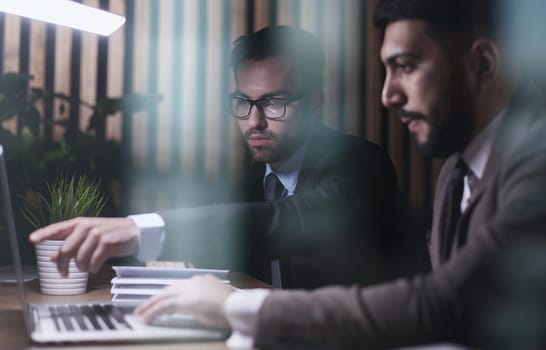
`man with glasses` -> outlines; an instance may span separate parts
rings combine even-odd
[[[73,256],[81,269],[97,271],[107,257],[135,254],[142,260],[156,259],[163,248],[170,249],[180,258],[194,262],[197,266],[242,268],[254,275],[269,281],[276,287],[315,287],[331,283],[373,283],[398,275],[411,264],[404,264],[404,255],[409,255],[407,242],[399,236],[397,226],[402,220],[396,177],[391,161],[380,147],[355,137],[347,136],[327,128],[321,122],[323,102],[322,80],[323,58],[321,46],[316,37],[302,30],[277,25],[240,38],[236,42],[231,56],[236,85],[229,102],[230,112],[237,121],[259,173],[247,172],[245,185],[251,195],[243,202],[168,211],[132,216],[128,218],[81,218],[53,225],[35,232],[31,237],[32,242],[53,238],[67,238],[57,257],[60,270],[66,271],[68,259]],[[164,235],[163,227],[177,232]],[[235,259],[245,259],[235,264]]]

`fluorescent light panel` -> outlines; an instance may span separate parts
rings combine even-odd
[[[125,23],[125,17],[68,0],[0,0],[0,11],[51,23],[102,35],[108,36]]]

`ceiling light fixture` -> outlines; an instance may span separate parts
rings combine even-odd
[[[106,36],[111,34],[125,23],[125,17],[114,14],[109,12],[84,5],[76,2],[65,0],[0,0],[0,11],[12,14],[60,25]]]

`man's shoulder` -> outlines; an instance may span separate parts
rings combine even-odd
[[[534,91],[535,92],[515,102],[509,107],[501,125],[496,141],[497,148],[502,155],[505,161],[516,161],[546,152],[546,93]]]
[[[381,146],[357,136],[346,134],[338,130],[335,130],[322,124],[318,124],[309,146],[310,153],[321,151],[324,156],[341,156],[345,154],[350,155],[385,157],[387,152]]]

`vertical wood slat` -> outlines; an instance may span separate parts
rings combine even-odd
[[[251,31],[256,31],[261,29],[271,24],[270,21],[269,9],[271,8],[271,0],[254,0],[253,5],[253,9],[254,13],[253,18],[254,18],[253,23],[253,30]]]
[[[197,79],[195,87],[197,94],[196,134],[195,174],[198,178],[202,178],[205,174],[205,140],[206,98],[207,86],[205,78],[207,74],[206,67],[206,59],[208,51],[207,49],[206,40],[208,33],[207,22],[208,24],[207,13],[207,2],[200,0],[198,8],[197,59],[197,65],[195,66],[197,73]]]
[[[346,54],[347,44],[346,39],[348,35],[346,25],[346,15],[344,11],[347,1],[337,3],[339,21],[336,32],[337,32],[338,51],[337,62],[337,82],[338,98],[337,96],[338,104],[338,130],[345,132],[347,123],[347,113],[348,107],[344,98],[346,95],[346,86],[348,79],[345,74],[346,60]]]
[[[108,70],[108,37],[100,37],[98,40],[98,55],[97,70],[96,93],[96,102],[97,102],[106,97],[108,78],[107,74]],[[95,129],[96,137],[100,140],[105,140],[106,136],[106,126],[104,120],[101,119],[96,122]],[[99,0],[99,8],[108,11],[110,0]]]
[[[45,51],[44,86],[46,91],[54,91],[55,83],[55,73],[56,41],[56,33],[55,26],[51,24],[47,24],[46,27],[46,53]],[[51,123],[54,118],[54,108],[53,101],[50,97],[44,100],[44,140],[50,143],[53,139],[53,127]]]
[[[81,52],[80,73],[81,77],[80,84],[80,99],[88,103],[92,103],[97,100],[97,91],[96,87],[98,67],[98,40],[99,40],[98,36],[90,33],[82,32],[81,35]],[[87,130],[93,110],[85,106],[80,106],[79,117],[79,125],[81,130]],[[99,8],[99,0],[83,0],[85,5]]]
[[[221,135],[227,131],[220,128],[223,119],[228,118],[225,114],[224,102],[222,88],[222,72],[226,70],[225,65],[227,64],[222,59],[222,35],[223,23],[224,18],[221,7],[215,6],[216,0],[207,0],[207,7],[206,11],[207,23],[206,51],[205,70],[206,73],[205,82],[206,91],[204,91],[205,101],[205,109],[204,140],[206,140],[204,147],[204,161],[205,179],[213,183],[218,182],[221,175],[220,163],[223,146],[220,143]]]
[[[246,20],[243,22],[246,23],[246,33],[252,33],[255,29],[255,1],[253,0],[246,0],[246,9],[247,7],[246,14]]]
[[[339,129],[343,126],[342,121],[344,109],[340,100],[341,95],[340,86],[340,80],[342,80],[342,74],[340,77],[340,60],[342,57],[342,51],[339,40],[339,29],[343,20],[340,18],[339,7],[339,2],[335,1],[326,1],[324,10],[329,16],[329,21],[324,24],[323,35],[323,48],[325,56],[324,79],[324,91],[325,97],[324,120],[325,124],[334,129]]]
[[[146,125],[147,131],[147,156],[143,173],[145,176],[143,183],[144,187],[144,201],[143,206],[147,212],[155,207],[155,201],[159,193],[151,186],[147,182],[154,178],[154,171],[157,166],[157,162],[158,140],[157,136],[158,130],[158,104],[154,103],[147,106],[148,116]],[[159,79],[158,74],[159,68],[158,64],[159,60],[159,50],[160,2],[156,1],[150,2],[149,21],[149,27],[150,47],[147,53],[148,79],[147,94],[154,96],[159,95]]]
[[[77,101],[80,100],[81,88],[81,63],[82,41],[82,35],[81,31],[73,31],[72,34],[69,66],[70,72],[70,97],[72,102],[67,105],[69,109],[69,114],[68,118],[71,128],[78,129],[80,121],[80,107]],[[82,0],[76,0],[77,3],[82,3]]]
[[[120,176],[120,193],[121,197],[120,204],[120,215],[128,215],[131,211],[133,180],[133,166],[131,156],[131,146],[133,141],[132,136],[133,113],[125,109],[122,114],[123,118],[121,140],[121,156],[122,164]],[[126,24],[123,29],[125,41],[123,56],[124,65],[123,76],[123,93],[128,94],[133,93],[134,46],[135,36],[135,0],[127,0],[125,13],[126,19]]]
[[[198,4],[199,0],[184,1],[183,16],[182,20],[183,24],[184,59],[180,78],[182,82],[182,88],[181,95],[183,99],[182,111],[181,134],[182,138],[181,149],[182,175],[187,176],[193,176],[196,165],[196,117],[198,113],[197,94],[196,83],[199,78],[197,74],[198,55],[197,55],[199,43],[197,39],[198,35]]]
[[[133,58],[133,68],[130,73],[133,77],[133,92],[144,95],[148,94],[148,63],[147,54],[150,49],[150,34],[149,30],[150,22],[150,7],[151,3],[147,1],[138,1],[134,0],[134,18],[135,22],[134,31],[134,40],[132,43],[134,50],[130,53]],[[131,144],[131,155],[132,163],[137,167],[145,167],[148,154],[148,149],[147,145],[149,141],[146,127],[149,116],[147,110],[137,112],[133,113],[132,118],[131,140],[135,140]]]
[[[172,102],[175,92],[171,90],[173,77],[172,72],[172,68],[179,63],[173,61],[174,25],[175,0],[167,0],[159,2],[158,17],[159,21],[158,26],[158,35],[157,39],[158,45],[156,53],[157,55],[157,93],[162,96],[161,100],[158,104],[157,114],[155,118],[157,124],[154,139],[157,146],[156,153],[154,154],[155,162],[153,162],[153,167],[161,171],[168,172],[171,168],[172,134],[167,131],[172,129],[173,117],[171,116]]]
[[[107,82],[106,95],[109,97],[118,97],[123,95],[124,73],[124,54],[126,39],[124,29],[117,29],[108,39],[108,51]],[[108,116],[106,123],[106,139],[122,140],[122,131],[123,117],[121,111],[113,115]],[[126,14],[126,6],[125,1],[111,1],[109,10],[114,13],[121,15]]]
[[[184,102],[184,96],[182,93],[182,68],[185,64],[185,40],[184,40],[182,20],[184,13],[183,3],[180,1],[176,1],[172,16],[174,24],[173,32],[172,75],[172,94],[173,94],[171,110],[171,121],[172,125],[171,132],[172,147],[171,154],[171,168],[174,173],[179,173],[181,166],[181,153],[182,144],[181,140],[184,136],[182,128],[182,119],[184,114],[182,112],[182,106]]]
[[[57,93],[61,93],[65,95],[70,95],[70,63],[72,36],[72,30],[58,26],[54,28],[56,33],[55,48],[54,88],[50,90]],[[53,101],[53,119],[57,121],[62,120],[68,119],[69,107],[66,102],[58,99]],[[56,124],[53,128],[53,136],[54,140],[59,140],[64,133],[65,128]]]
[[[148,94],[148,79],[149,75],[148,54],[150,47],[150,9],[151,3],[147,1],[132,0],[134,22],[133,31],[133,41],[128,45],[133,46],[133,51],[127,52],[133,58],[132,70],[128,72],[132,77],[133,82],[132,86],[126,85],[125,89],[140,94],[144,95]],[[127,192],[131,202],[128,206],[128,212],[145,212],[147,208],[145,205],[145,194],[143,188],[135,185],[139,177],[137,171],[137,169],[146,167],[149,154],[148,147],[149,140],[146,126],[148,121],[149,115],[148,111],[146,109],[132,113],[131,123],[129,131],[130,137],[130,151],[131,167],[128,174],[124,179],[125,181],[129,180],[131,185]]]
[[[365,24],[366,22],[366,58],[367,84],[365,89],[366,93],[366,138],[371,141],[377,143],[382,144],[381,135],[381,118],[382,114],[380,93],[382,84],[382,79],[381,75],[382,69],[379,59],[379,36],[372,23],[373,13],[375,6],[377,0],[367,0]]]
[[[82,33],[78,31],[74,31],[72,34],[71,50],[69,68],[70,66],[70,96],[73,102],[69,105],[70,110],[69,115],[70,125],[75,129],[79,129],[80,117],[80,107],[77,101],[80,100],[81,86],[81,61],[82,39]]]
[[[228,137],[229,141],[228,146],[228,154],[229,164],[228,173],[233,182],[241,176],[242,166],[244,163],[244,145],[241,140],[240,131],[235,120],[231,120],[227,123],[228,127]],[[234,40],[240,36],[246,34],[247,27],[246,29],[245,21],[241,20],[247,17],[246,11],[248,10],[246,6],[246,0],[232,0],[231,17],[231,38],[229,48],[230,52]],[[235,86],[232,72],[230,71],[229,75],[230,89],[231,92]]]
[[[288,25],[292,23],[292,18],[294,15],[290,10],[290,6],[293,1],[291,0],[277,0],[277,24],[282,25]],[[236,18],[238,17],[233,17]]]
[[[30,57],[29,53],[30,49],[30,27],[31,23],[30,19],[26,18],[20,18],[20,34],[19,51],[18,56],[19,54],[19,72],[24,73],[29,73],[29,61]]]
[[[30,61],[30,29],[31,23],[30,19],[26,18],[21,18],[20,25],[20,34],[19,57],[19,72],[23,73],[28,75],[29,71]],[[19,134],[24,123],[17,123],[17,131]],[[19,116],[20,120],[26,116]]]
[[[10,72],[19,72],[19,58],[20,36],[21,38],[20,28],[21,18],[17,16],[7,14],[5,17],[4,29],[5,28],[3,40],[4,42],[4,59],[3,64],[5,73]],[[3,127],[5,128],[14,134],[17,132],[17,120],[13,118],[3,123]]]
[[[8,14],[5,15],[4,28],[5,28],[3,40],[4,42],[4,64],[4,72],[19,72],[19,53],[20,39],[21,35],[20,28],[21,18],[14,15]]]
[[[222,33],[221,56],[224,57],[220,86],[221,90],[221,106],[226,106],[228,95],[230,92],[231,74],[230,65],[229,67],[230,60],[229,56],[232,39],[232,0],[225,0],[223,3],[222,12],[223,16],[222,29]],[[219,165],[221,174],[220,179],[223,183],[229,182],[229,175],[230,163],[229,154],[231,146],[230,143],[230,133],[232,122],[226,112],[227,108],[225,107],[221,111],[223,112],[220,121],[220,128],[221,132],[220,141],[221,152]]]
[[[46,25],[42,22],[33,21],[31,25],[30,44],[30,60],[29,73],[33,78],[30,83],[32,87],[41,88],[43,89],[45,85],[45,72],[46,32]],[[36,101],[36,107],[40,114],[40,115],[44,115],[44,101]],[[39,133],[43,134],[43,125]]]
[[[347,5],[344,10],[344,16],[348,19],[344,21],[346,37],[345,52],[346,62],[343,73],[345,81],[345,100],[341,102],[346,105],[346,115],[344,132],[352,135],[359,136],[360,124],[364,109],[364,104],[360,102],[364,100],[364,87],[360,79],[362,68],[366,59],[364,55],[361,46],[354,44],[361,42],[362,33],[359,28],[359,16],[363,3],[359,0],[346,1]]]
[[[241,34],[275,23],[299,26],[316,34],[323,41],[327,62],[325,77],[326,111],[325,122],[348,133],[364,136],[387,147],[394,161],[403,186],[410,191],[411,202],[417,207],[428,207],[439,162],[422,162],[406,132],[394,117],[386,117],[380,103],[382,72],[379,56],[379,39],[371,21],[375,0],[362,1],[356,0],[236,0],[222,1],[222,6],[211,0],[134,1],[82,0],[87,5],[105,8],[128,16],[127,30],[123,30],[106,40],[92,35],[30,22],[30,26],[15,16],[0,14],[0,68],[4,71],[27,71],[35,76],[34,86],[42,86],[51,91],[66,93],[91,103],[104,96],[119,96],[123,91],[163,95],[163,100],[146,111],[110,117],[97,136],[121,140],[126,151],[124,161],[152,171],[178,173],[184,176],[201,177],[212,183],[238,177],[243,159],[243,143],[236,123],[225,115],[224,103],[227,92],[233,88],[232,73],[227,67],[231,42]],[[70,118],[83,129],[87,127],[90,110],[82,108],[70,111]],[[45,119],[68,117],[59,114],[59,101],[54,106],[44,104]],[[51,126],[46,124],[43,135],[47,139],[53,139]]]

